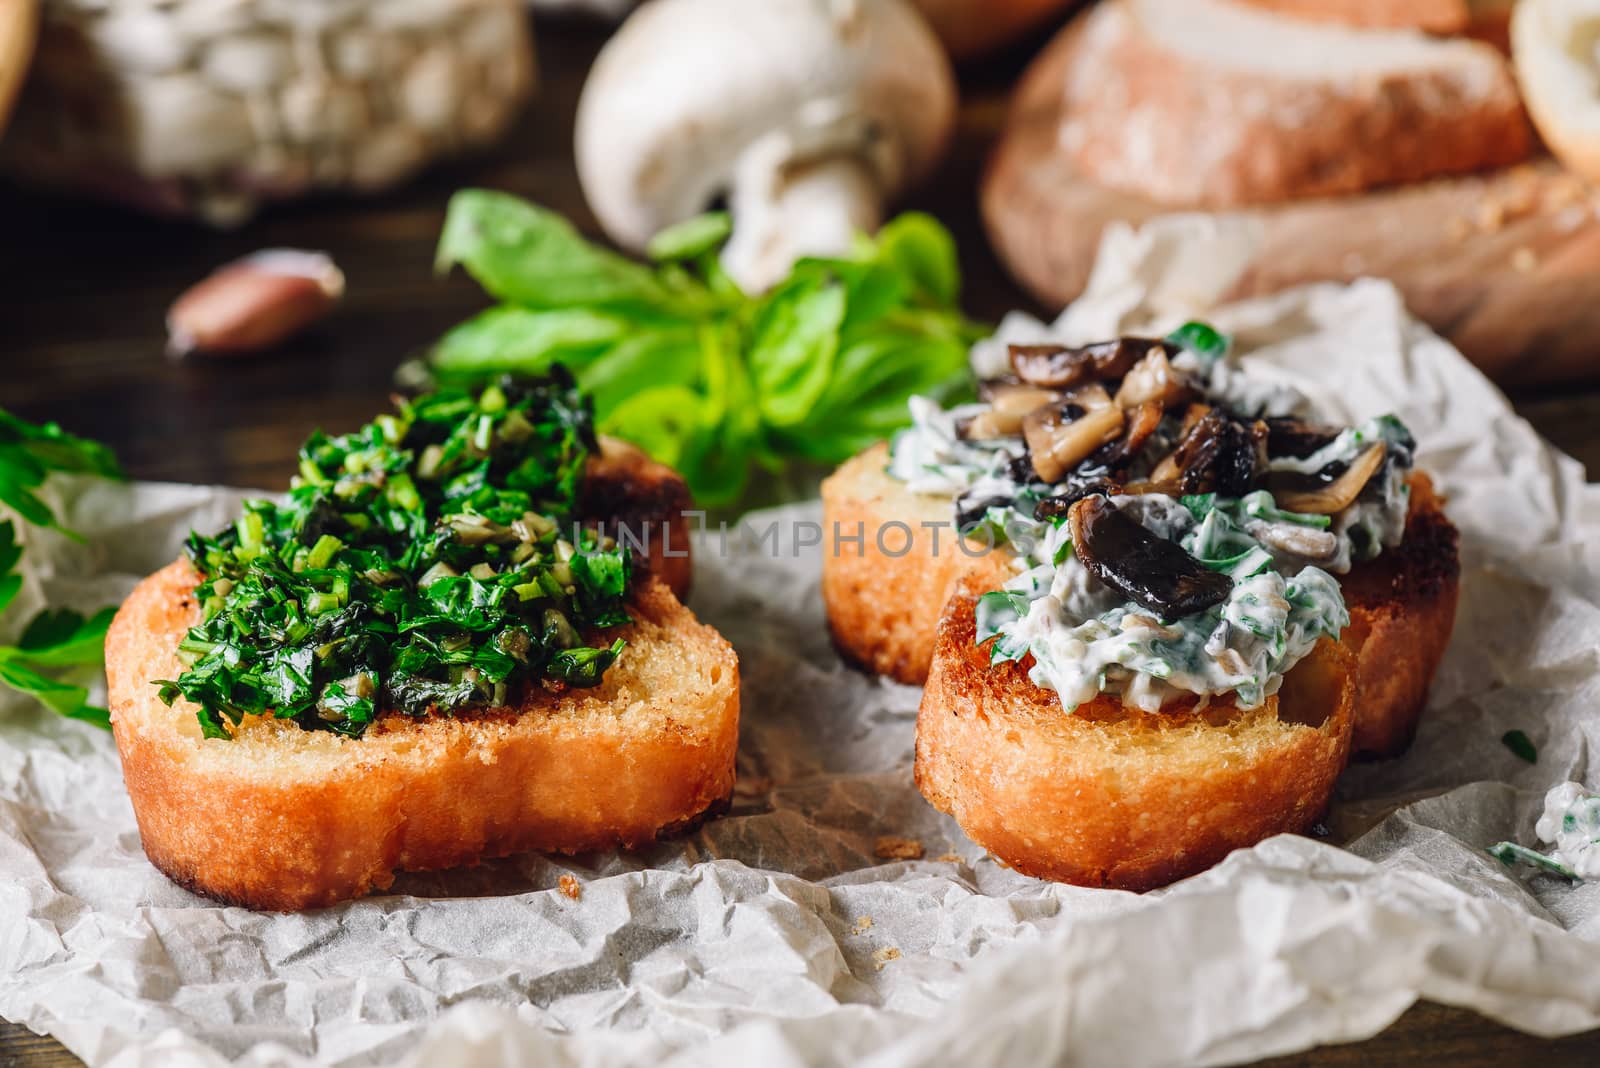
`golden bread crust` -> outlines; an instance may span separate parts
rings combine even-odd
[[[1031,656],[1018,663],[989,664],[988,648],[975,645],[974,609],[980,588],[966,584],[952,599],[940,621],[933,664],[918,714],[915,771],[917,784],[930,803],[955,817],[967,834],[1005,863],[1026,874],[1088,886],[1144,891],[1202,871],[1236,848],[1248,847],[1273,834],[1305,832],[1320,816],[1348,756],[1354,694],[1352,658],[1339,644],[1325,639],[1285,677],[1282,691],[1255,711],[1215,702],[1202,711],[1138,712],[1106,694],[1068,714],[1055,693],[1036,686],[1026,677]]]
[[[615,537],[624,526],[635,540],[628,542],[641,566],[665,582],[680,601],[688,600],[692,570],[687,513],[693,502],[684,479],[674,469],[653,460],[636,445],[601,435],[599,451],[590,455],[579,494],[578,513],[604,533]]]
[[[1460,569],[1457,530],[1444,514],[1441,501],[1426,473],[1413,472],[1408,479],[1412,492],[1404,539],[1399,546],[1355,567],[1339,580],[1352,620],[1340,639],[1356,655],[1358,698],[1352,752],[1360,757],[1391,757],[1403,751],[1410,742],[1427,701],[1428,690],[1452,634],[1459,592]]]
[[[618,631],[630,647],[593,690],[539,689],[517,709],[419,720],[388,714],[360,739],[344,738],[261,717],[248,717],[233,740],[202,739],[191,703],[162,704],[151,680],[177,677],[176,645],[199,615],[192,593],[198,576],[181,560],[146,578],[121,607],[106,638],[106,661],[114,733],[146,853],[157,867],[181,885],[226,902],[254,908],[288,910],[323,906],[390,886],[394,871],[442,869],[527,850],[566,852],[647,845],[662,831],[696,819],[728,798],[733,785],[739,710],[738,658],[723,637],[694,619],[661,582],[647,582],[631,607],[636,622]]]
[[[974,541],[959,546],[953,528],[953,508],[948,498],[915,495],[885,471],[889,456],[887,444],[878,444],[850,459],[822,483],[824,542],[822,590],[834,642],[844,656],[868,670],[914,686],[925,682],[933,654],[936,621],[957,585],[965,579],[988,583],[986,589],[998,588],[1013,574],[1012,555],[1003,548],[989,549]],[[860,542],[843,542],[860,534]]]

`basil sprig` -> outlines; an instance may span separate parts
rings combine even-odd
[[[630,620],[624,605],[631,580],[631,555],[574,524],[585,461],[596,446],[590,410],[559,365],[547,379],[504,379],[477,392],[447,389],[411,399],[354,433],[336,437],[314,433],[300,452],[300,473],[285,501],[248,501],[238,522],[210,537],[192,534],[185,549],[203,578],[195,592],[204,616],[178,646],[186,668],[175,680],[158,682],[163,701],[192,700],[205,736],[225,739],[246,714],[271,714],[305,727],[359,737],[383,708],[413,716],[514,703],[532,685],[595,686],[625,647],[621,639],[590,646],[587,639]]]
[[[429,370],[441,382],[467,385],[507,371],[537,374],[558,361],[574,368],[580,385],[593,396],[600,430],[630,440],[683,474],[700,502],[726,506],[744,494],[754,468],[777,472],[792,460],[834,465],[906,425],[908,396],[919,393],[949,399],[968,382],[967,349],[984,332],[958,310],[959,272],[950,234],[926,214],[902,214],[844,257],[804,259],[777,286],[761,296],[746,295],[722,270],[717,253],[731,230],[726,214],[707,214],[669,228],[650,242],[651,265],[639,263],[589,243],[561,216],[506,194],[467,189],[452,199],[436,257],[441,271],[459,263],[500,303],[448,332],[430,353]]]
[[[87,688],[60,677],[71,669],[102,664],[105,632],[116,610],[107,607],[89,618],[67,609],[42,610],[26,625],[15,644],[0,646],[0,685],[34,697],[59,714],[110,729],[108,710],[89,704]],[[35,492],[52,472],[87,474],[116,479],[125,477],[113,454],[105,445],[66,433],[54,422],[35,426],[0,409],[0,504],[34,527],[53,528],[75,539],[79,535],[62,527],[57,517]],[[0,522],[0,613],[6,611],[22,587],[22,577],[16,570],[22,554],[17,525],[9,519]]]

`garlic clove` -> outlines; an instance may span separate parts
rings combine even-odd
[[[337,304],[345,289],[345,276],[326,254],[292,249],[267,249],[225,265],[181,295],[168,311],[169,353],[177,358],[193,352],[233,354],[259,351],[277,345],[325,316]]]

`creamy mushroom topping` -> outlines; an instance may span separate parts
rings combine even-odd
[[[1539,841],[1555,848],[1547,855],[1510,842],[1502,842],[1490,849],[1489,853],[1508,865],[1521,862],[1570,878],[1587,880],[1600,877],[1600,796],[1577,783],[1569,781],[1555,786],[1547,793],[1543,813],[1536,824],[1535,830]]]
[[[1232,695],[1239,707],[1254,708],[1278,691],[1283,677],[1324,636],[1336,637],[1350,620],[1335,576],[1401,542],[1408,508],[1413,441],[1400,420],[1388,415],[1340,431],[1258,415],[1287,408],[1282,387],[1252,385],[1238,368],[1171,343],[1104,385],[1118,402],[1159,403],[1165,407],[1155,431],[1127,410],[1123,440],[1095,448],[1054,481],[1046,481],[1024,435],[973,437],[998,425],[989,403],[944,410],[920,397],[911,402],[912,425],[894,439],[888,471],[916,493],[950,497],[961,530],[1014,552],[1018,575],[977,605],[977,636],[997,662],[1033,656],[1030,679],[1057,692],[1069,710],[1105,692],[1145,711],[1157,711],[1179,694]],[[1075,393],[1050,393],[1051,418],[1067,427],[1092,415],[1074,378]],[[1078,356],[1105,345],[1061,353],[1047,371],[1062,381]],[[1039,346],[1029,346],[1018,376],[1046,374]],[[1319,511],[1292,511],[1283,500],[1303,501]]]

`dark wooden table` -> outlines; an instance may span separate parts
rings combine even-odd
[[[29,419],[51,419],[112,444],[134,477],[278,487],[291,475],[299,441],[315,426],[339,433],[359,425],[384,404],[395,364],[486,302],[474,285],[460,276],[437,280],[430,269],[446,198],[455,188],[475,184],[507,189],[564,212],[591,233],[596,231],[579,189],[571,153],[572,117],[584,73],[604,35],[592,26],[557,25],[541,32],[542,94],[501,149],[486,157],[438,168],[402,191],[366,201],[331,199],[276,209],[239,231],[221,234],[19,190],[0,189],[5,295],[0,316],[0,404]],[[349,276],[348,296],[334,318],[279,351],[248,360],[172,362],[163,356],[165,308],[176,294],[221,262],[268,245],[328,249]],[[963,72],[964,110],[950,161],[908,205],[933,212],[953,228],[962,249],[967,305],[973,314],[995,320],[1009,308],[1030,306],[986,247],[976,208],[976,182],[987,147],[1004,121],[1006,89],[1038,42]],[[1600,1032],[1553,1042],[1531,1039],[1461,1010],[1419,1004],[1384,1034],[1366,1043],[1321,1049],[1272,1063],[1328,1066],[1407,1061],[1413,1065],[1600,1064]],[[1519,411],[1561,447],[1600,469],[1600,379],[1516,398]],[[58,1043],[0,1020],[0,1068],[78,1064]]]

